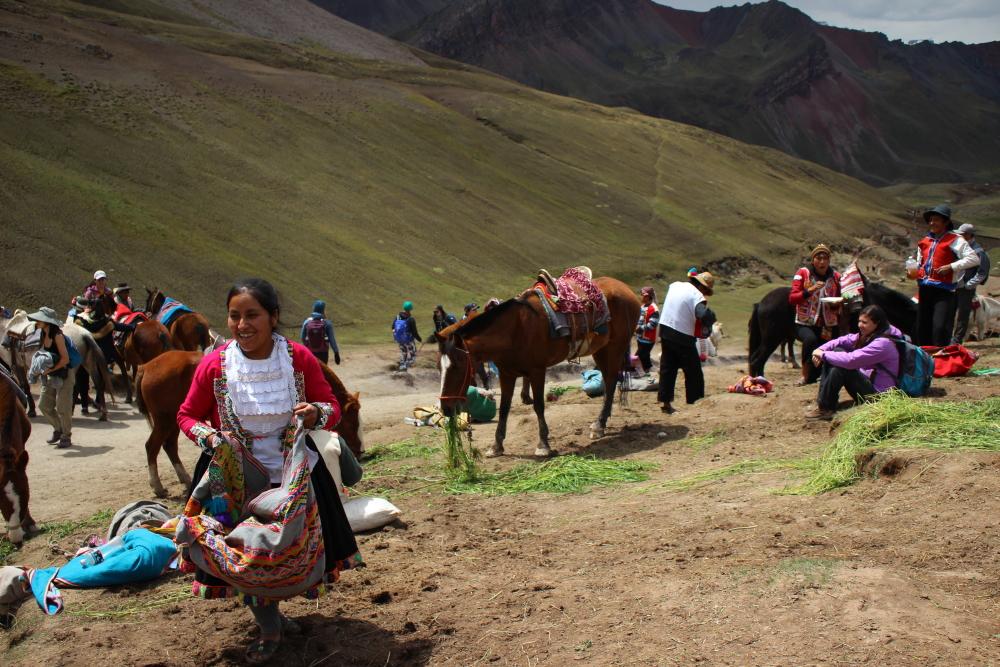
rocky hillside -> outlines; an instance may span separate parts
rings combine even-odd
[[[888,40],[884,35],[819,25],[801,12],[778,1],[718,8],[705,12],[675,10],[647,0],[450,0],[443,9],[432,11],[447,0],[438,0],[427,14],[403,27],[369,22],[357,13],[344,15],[435,53],[482,67],[538,88],[704,127],[752,143],[767,145],[875,183],[906,181],[933,182],[988,179],[1000,176],[1000,52],[1000,42],[978,45],[924,43],[913,45]],[[366,1],[369,17],[381,6],[396,5],[390,0]]]
[[[388,323],[404,298],[414,299],[422,318],[439,302],[454,310],[464,303],[519,292],[540,266],[555,271],[580,262],[636,285],[681,274],[689,265],[727,266],[716,301],[732,300],[737,270],[751,257],[761,272],[786,273],[818,237],[847,249],[865,239],[898,232],[900,205],[893,197],[825,168],[693,127],[546,93],[420,51],[420,63],[361,58],[297,37],[297,27],[274,39],[255,37],[232,20],[216,27],[230,0],[199,0],[198,11],[186,11],[177,0],[0,1],[0,266],[0,305],[52,305],[62,311],[98,267],[137,288],[157,286],[222,323],[223,298],[233,278],[248,274],[270,277],[284,294],[288,324],[306,315],[313,298],[325,298],[345,340],[388,340]],[[288,0],[289,12],[305,0]]]

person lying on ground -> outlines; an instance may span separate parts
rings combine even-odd
[[[890,323],[884,311],[880,306],[872,305],[861,310],[858,322],[859,333],[842,336],[824,343],[813,352],[812,364],[821,369],[817,405],[805,414],[807,419],[831,419],[837,408],[840,390],[845,388],[856,402],[896,387],[899,368],[899,354],[893,338],[902,338],[902,332]]]

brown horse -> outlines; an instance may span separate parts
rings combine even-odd
[[[177,423],[177,413],[187,395],[196,369],[203,357],[202,353],[179,350],[171,350],[161,354],[148,363],[140,366],[136,380],[137,408],[146,417],[152,431],[145,444],[149,481],[150,486],[157,497],[165,497],[168,493],[161,483],[158,474],[157,459],[161,448],[165,450],[181,483],[187,488],[192,481],[178,455],[179,427]],[[363,435],[361,426],[359,393],[350,394],[334,372],[326,366],[321,364],[325,377],[340,405],[342,415],[337,430],[358,457],[363,450]]]
[[[147,363],[164,352],[173,349],[169,331],[160,322],[153,320],[147,320],[137,324],[134,331],[126,338],[122,353],[126,366],[130,369],[134,385],[136,374],[140,365]]]
[[[21,545],[26,533],[30,535],[39,531],[28,509],[30,495],[26,469],[29,459],[25,446],[31,431],[31,423],[26,415],[15,380],[4,373],[0,373],[0,512],[6,522],[8,538],[15,545]]]
[[[196,312],[187,312],[177,316],[170,324],[169,329],[172,344],[174,349],[191,351],[203,351],[209,348],[212,342],[209,332],[209,323],[204,316]],[[162,292],[155,288],[151,290],[147,289],[146,311],[153,319],[158,316],[166,298]]]
[[[500,371],[501,399],[494,447],[487,451],[487,456],[502,456],[508,416],[517,377],[524,376],[530,383],[534,409],[539,423],[539,441],[535,456],[549,456],[548,428],[544,416],[545,399],[544,386],[546,369],[567,359],[572,352],[569,338],[551,338],[549,320],[537,295],[530,291],[526,296],[509,300],[490,310],[447,328],[436,334],[439,343],[441,378],[441,404],[444,415],[453,415],[464,402],[473,373],[472,358],[492,360]],[[589,332],[586,341],[588,350],[602,373],[605,389],[603,406],[598,418],[591,426],[591,438],[600,438],[604,434],[620,372],[625,365],[633,330],[640,312],[640,302],[628,286],[614,278],[602,277],[593,281],[605,295],[611,316],[606,333]]]

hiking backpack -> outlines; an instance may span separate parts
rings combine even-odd
[[[397,317],[393,325],[393,336],[395,341],[400,344],[407,344],[413,342],[413,336],[409,326],[409,320]]]
[[[934,370],[934,362],[931,356],[923,349],[902,338],[891,338],[896,345],[899,356],[899,371],[897,377],[896,386],[910,397],[920,397],[926,394],[932,381]]]
[[[69,369],[77,368],[82,362],[82,357],[79,351],[69,336],[64,335],[63,337],[65,342],[67,353],[69,358],[68,367]]]
[[[327,345],[326,332],[326,323],[324,319],[318,319],[312,318],[305,324],[305,338],[307,346],[313,353],[322,353],[325,349]]]

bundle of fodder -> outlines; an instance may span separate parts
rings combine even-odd
[[[583,493],[596,486],[612,486],[624,483],[648,480],[647,470],[655,468],[653,464],[634,461],[622,461],[570,455],[553,458],[541,463],[528,463],[519,465],[509,470],[496,473],[482,473],[474,480],[453,478],[446,485],[446,490],[451,493],[476,493],[490,495],[508,495],[526,493]]]
[[[856,463],[857,454],[869,449],[1000,450],[1000,396],[978,401],[935,402],[924,399],[912,399],[899,391],[893,390],[862,406],[844,423],[836,437],[819,458],[810,463],[811,475],[802,485],[788,489],[789,494],[816,494],[853,483],[860,477]]]

